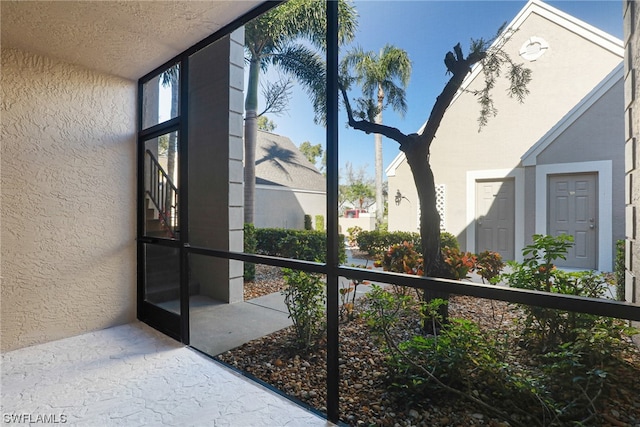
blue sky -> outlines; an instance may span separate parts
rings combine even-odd
[[[525,1],[388,1],[359,1],[354,3],[359,15],[359,29],[354,43],[366,50],[379,51],[387,42],[407,51],[412,61],[413,71],[407,91],[408,112],[403,119],[391,110],[384,110],[384,123],[399,128],[406,133],[415,132],[426,120],[437,95],[442,90],[447,78],[443,62],[444,54],[460,41],[465,51],[471,38],[491,38],[502,23],[511,21],[526,3]],[[279,116],[267,115],[277,126],[274,132],[289,137],[297,146],[306,141],[324,144],[325,132],[323,127],[313,124],[313,112],[306,96],[299,88],[295,87],[288,111]],[[622,0],[592,1],[548,1],[547,3],[616,37],[622,38]],[[345,128],[341,124],[339,158],[340,168],[349,160],[356,168],[366,167],[367,172],[372,178],[374,171],[373,136]],[[384,164],[385,169],[399,152],[397,143],[383,138]],[[346,116],[342,113],[340,120],[346,124]]]

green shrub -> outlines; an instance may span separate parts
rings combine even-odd
[[[625,262],[625,240],[618,240],[616,243],[615,273],[616,293],[616,299],[620,301],[625,301],[625,269],[626,271]]]
[[[392,232],[376,230],[374,231],[363,231],[358,234],[357,241],[360,250],[367,252],[371,256],[378,257],[382,257],[385,252],[392,246],[402,244],[406,242],[412,243],[417,248],[421,248],[421,238],[419,233],[415,232],[410,232],[398,231]],[[453,234],[446,232],[441,232],[441,246],[459,249],[459,245],[457,239]]]
[[[456,237],[456,236],[451,233],[447,232],[441,232],[440,239],[441,237],[441,247],[443,248],[447,247],[456,249],[460,249],[458,241]]]
[[[409,405],[440,395],[455,395],[513,425],[589,425],[597,418],[598,398],[613,376],[606,371],[613,363],[620,364],[630,344],[623,336],[634,333],[622,320],[524,305],[518,306],[522,313],[515,329],[482,328],[472,321],[454,318],[445,323],[438,309],[447,302],[436,299],[428,302],[408,295],[405,287],[394,287],[392,293],[375,285],[367,295],[367,306],[363,316],[382,351],[386,353],[393,391]],[[534,236],[533,243],[523,250],[524,263],[511,263],[514,272],[497,276],[515,287],[591,297],[601,297],[607,288],[604,278],[595,272],[568,273],[557,269],[553,264],[556,259],[565,257],[572,243],[569,237]],[[410,243],[392,247],[384,261],[386,268],[395,271],[409,272],[420,258]],[[496,253],[481,253],[475,265],[476,270],[489,281],[502,267],[502,259]],[[432,323],[430,334],[415,325],[426,320]]]
[[[475,270],[480,275],[484,282],[486,280],[490,283],[495,282],[494,278],[497,278],[504,268],[505,264],[500,254],[492,251],[485,251],[477,255]]]
[[[394,232],[385,232],[375,230],[377,231],[364,231],[360,232],[357,238],[357,242],[360,250],[367,252],[371,256],[377,256],[381,257],[391,246],[402,244],[406,242],[412,243],[415,247],[420,247],[420,237],[418,233],[410,232],[402,232],[398,231]]]
[[[256,253],[256,247],[257,243],[256,236],[256,231],[254,225],[248,223],[244,225],[244,252],[253,254]],[[244,280],[253,280],[255,277],[255,264],[246,262],[244,262]]]
[[[307,230],[311,230],[313,229],[312,224],[312,219],[311,215],[305,214],[304,217],[304,229]]]
[[[324,316],[324,283],[319,274],[289,269],[282,269],[287,287],[281,292],[285,297],[285,302],[295,330],[297,343],[302,347],[307,348],[311,346],[315,337],[323,330],[322,323]]]
[[[511,287],[596,298],[603,297],[608,289],[604,276],[592,271],[568,272],[557,269],[553,262],[558,259],[566,259],[567,250],[573,245],[573,237],[564,235],[555,236],[533,235],[533,243],[523,249],[524,263],[509,262],[512,272],[501,276]],[[525,314],[521,320],[523,337],[530,345],[543,351],[555,351],[566,343],[574,342],[583,330],[588,331],[598,327],[606,319],[594,315],[570,312],[527,305],[520,306]]]
[[[419,302],[405,294],[391,293],[375,285],[368,295],[369,307],[363,314],[369,328],[387,356],[387,363],[392,373],[391,378],[393,386],[406,398],[418,401],[427,396],[434,396],[429,391],[447,392],[458,391],[470,400],[477,402],[484,400],[483,396],[474,394],[481,390],[488,396],[504,400],[533,401],[537,404],[538,397],[533,393],[529,378],[521,374],[514,374],[504,359],[504,352],[508,342],[504,336],[499,340],[487,332],[482,331],[477,324],[469,320],[454,318],[443,324],[439,314],[441,306],[448,303],[441,299],[434,299],[428,303]],[[438,324],[433,330],[438,332],[434,335],[415,334],[398,343],[393,340],[394,332],[402,328],[406,330],[405,318],[410,317],[413,311],[413,318],[418,313],[431,319]],[[503,412],[497,407],[496,412]]]
[[[260,228],[255,229],[256,241],[256,252],[257,254],[312,261],[325,262],[326,256],[326,234],[320,231],[306,230],[297,230],[274,228]],[[346,250],[343,244],[340,244],[338,248],[339,252],[339,261],[342,263],[346,262]],[[340,243],[344,240],[344,236],[339,236]]]
[[[443,251],[444,260],[449,268],[452,277],[457,280],[460,280],[468,278],[467,274],[475,269],[477,260],[475,255],[474,255],[469,252],[462,252],[457,248],[444,247],[442,253]]]
[[[388,232],[388,222],[383,222],[376,224],[376,230],[382,232]]]
[[[405,241],[401,244],[393,245],[384,253],[381,265],[385,271],[386,271],[418,275],[423,275],[423,260],[418,251],[415,250],[413,244]]]
[[[316,223],[315,228],[318,231],[324,231],[325,229],[324,215],[316,215],[315,218]]]

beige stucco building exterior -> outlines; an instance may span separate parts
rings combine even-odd
[[[261,2],[95,2],[1,1],[2,28],[1,133],[2,142],[1,351],[6,351],[130,322],[136,319],[136,136],[138,131],[136,104],[139,78],[253,8]],[[229,212],[224,223],[225,249],[242,250],[242,222],[230,223],[236,218],[242,218],[241,195],[242,181],[242,45],[240,41],[239,73],[231,73],[231,78],[239,79],[239,88],[227,79],[223,83],[235,105],[225,104],[229,128],[237,128],[225,160],[229,170],[240,170],[226,176],[224,186],[241,192],[239,197],[227,192]],[[226,271],[240,282],[240,297],[231,287],[227,291],[227,299],[241,298],[242,268],[227,262]],[[227,51],[235,44],[227,38]]]
[[[529,93],[522,104],[506,95],[506,81],[500,81],[492,92],[498,113],[479,133],[476,120],[481,108],[470,91],[480,89],[484,79],[478,66],[463,83],[464,92],[458,94],[447,111],[431,148],[430,158],[438,190],[443,229],[456,235],[462,247],[469,251],[497,250],[507,259],[516,259],[533,234],[573,234],[576,241],[575,248],[570,254],[565,266],[611,271],[616,240],[623,238],[623,168],[622,99],[623,95],[622,72],[623,49],[621,41],[542,2],[534,1],[528,3],[507,27],[510,37],[503,47],[516,62],[521,62],[532,71]],[[405,158],[401,153],[387,168],[390,193],[400,192],[403,198],[399,204],[389,205],[389,230],[416,231],[418,226],[416,190]]]

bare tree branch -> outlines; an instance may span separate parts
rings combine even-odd
[[[343,85],[339,83],[339,88],[342,94],[348,118],[348,123],[352,128],[363,131],[368,134],[375,133],[380,134],[397,142],[402,145],[408,137],[398,129],[394,127],[374,123],[367,120],[356,120],[353,116],[353,111],[345,89]]]

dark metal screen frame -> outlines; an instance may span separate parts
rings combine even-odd
[[[180,338],[187,344],[189,339],[188,302],[188,254],[194,254],[295,269],[325,274],[327,278],[327,417],[333,423],[339,423],[339,352],[338,279],[342,277],[388,283],[433,291],[491,299],[555,309],[640,321],[640,307],[630,303],[471,283],[445,279],[431,278],[353,268],[339,265],[339,244],[337,200],[338,183],[338,5],[336,0],[327,0],[327,125],[326,136],[327,170],[326,186],[327,192],[327,232],[326,263],[321,263],[190,246],[188,238],[188,204],[185,199],[181,199],[180,208],[181,234],[179,242],[153,242],[143,236],[144,219],[140,213],[143,205],[140,189],[144,185],[142,173],[138,172],[138,305],[139,311],[143,289],[144,243],[158,243],[181,248],[181,313]],[[181,76],[187,76],[189,56],[233,31],[245,23],[276,6],[282,2],[265,2],[257,8],[192,47],[139,80],[139,120],[142,116],[142,85],[172,64],[181,62]],[[180,117],[139,132],[139,141],[156,134],[161,134],[170,129],[179,131],[184,140],[180,148],[180,182],[185,184],[185,190],[181,190],[181,197],[189,197],[186,193],[188,170],[187,160],[188,84],[185,77],[181,84]]]

